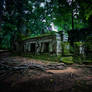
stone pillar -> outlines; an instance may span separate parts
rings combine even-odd
[[[26,44],[24,44],[24,52],[26,52]]]
[[[42,52],[44,52],[44,43],[42,43],[41,53]]]
[[[80,54],[84,55],[84,48],[81,44],[79,48]]]
[[[26,50],[28,53],[28,41],[26,44]]]
[[[28,50],[30,53],[30,43],[28,43]]]
[[[60,53],[62,52],[61,49],[61,37],[59,33],[56,33],[56,52],[57,56],[62,54]]]
[[[50,42],[49,45],[49,51],[50,53],[53,52],[52,46],[52,42]]]
[[[36,41],[36,53],[38,53],[38,43]]]
[[[36,52],[39,53],[41,49],[41,44],[42,43],[38,42],[36,44]]]

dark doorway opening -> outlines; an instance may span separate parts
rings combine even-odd
[[[44,52],[47,53],[49,52],[49,42],[45,42],[44,45]]]
[[[35,53],[36,51],[36,44],[35,43],[31,43],[30,48],[31,53]]]

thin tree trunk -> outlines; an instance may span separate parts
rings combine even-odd
[[[72,1],[72,30],[74,30],[74,21],[73,10],[73,0]],[[71,41],[71,46],[74,47],[74,43],[72,42]]]
[[[1,32],[1,27],[2,21],[3,9],[4,0],[0,0],[0,30]]]
[[[74,30],[74,21],[73,10],[73,0],[72,1],[72,30]]]
[[[74,30],[74,20],[73,13],[73,9],[72,11],[72,30]]]

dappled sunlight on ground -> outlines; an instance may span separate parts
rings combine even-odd
[[[47,70],[47,72],[58,73],[80,73],[81,71],[81,69],[75,69],[71,67],[67,67],[66,69],[62,70]]]
[[[39,60],[27,58],[17,56],[15,57],[10,57],[4,58],[4,59],[3,63],[7,64],[13,67],[17,65],[17,66],[22,65],[29,65],[34,64],[38,66],[39,67],[25,69],[20,71],[11,71],[6,75],[4,79],[0,81],[0,86],[2,86],[2,90],[4,91],[0,91],[1,92],[6,92],[6,88],[7,90],[7,92],[83,92],[85,91],[68,91],[73,88],[76,90],[76,85],[77,85],[79,90],[80,86],[82,89],[82,87],[88,89],[85,87],[89,86],[88,87],[92,86],[92,67],[90,66],[81,65],[75,64],[71,65],[67,65],[63,63],[53,62],[41,60]],[[40,67],[42,67],[43,65],[43,69],[45,66],[46,68],[44,72]],[[88,92],[92,92],[92,91],[88,91]],[[86,85],[83,84],[87,83],[86,84]],[[0,78],[2,78],[1,76]],[[19,63],[16,63],[17,62]],[[7,74],[7,71],[6,72]]]
[[[14,59],[18,61],[21,61],[19,62],[23,64],[28,63],[37,63],[41,64],[48,63],[50,61],[39,60],[28,58],[17,56],[15,57],[11,57]]]

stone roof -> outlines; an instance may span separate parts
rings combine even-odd
[[[57,32],[49,32],[51,33],[42,34],[34,36],[30,36],[23,38],[24,42],[26,40],[37,38],[40,38],[49,36],[53,36],[56,35]]]

